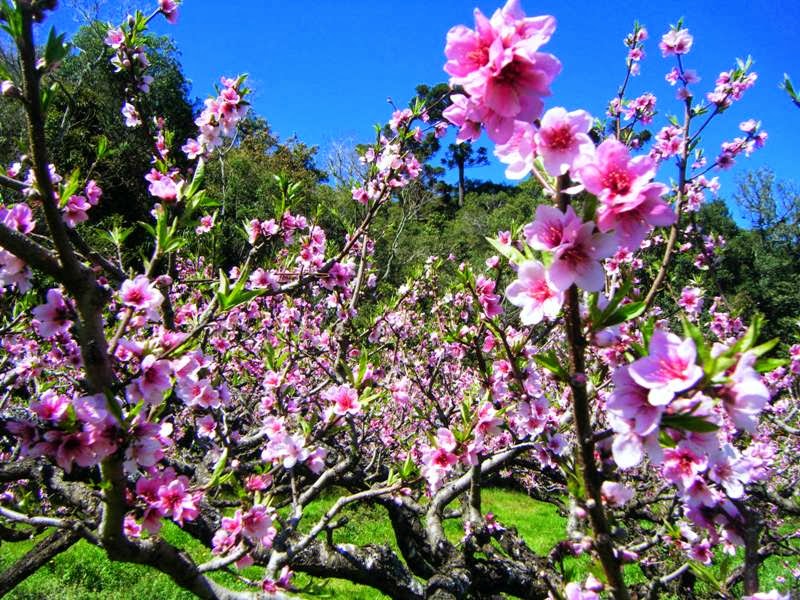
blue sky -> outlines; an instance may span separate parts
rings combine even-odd
[[[273,0],[185,0],[178,25],[172,27],[159,18],[153,28],[176,39],[186,76],[192,81],[192,94],[202,98],[210,94],[219,76],[249,72],[254,107],[283,139],[295,133],[303,142],[320,146],[321,164],[331,143],[369,141],[375,123],[388,119],[391,111],[386,98],[405,106],[417,83],[435,83],[447,79],[442,69],[445,35],[451,26],[462,23],[472,26],[472,9],[476,6],[489,15],[502,3],[466,0],[406,1],[319,0],[303,3]],[[778,87],[785,71],[794,75],[795,83],[800,83],[800,57],[796,38],[800,27],[800,3],[795,0],[705,0],[638,3],[617,1],[609,11],[607,4],[591,0],[521,0],[528,15],[551,14],[559,20],[556,34],[543,49],[557,55],[564,66],[546,106],[583,108],[600,117],[623,79],[625,50],[622,40],[637,18],[650,32],[641,74],[628,88],[633,95],[652,90],[658,99],[657,126],[663,125],[663,115],[678,111],[674,91],[662,78],[674,64],[661,56],[656,45],[660,37],[681,15],[696,41],[685,65],[698,71],[702,81],[694,87],[699,95],[711,89],[719,72],[731,68],[736,57],[753,56],[759,80],[743,99],[708,129],[705,145],[710,156],[716,155],[721,141],[737,136],[739,122],[752,117],[760,119],[769,136],[766,148],[721,175],[724,196],[731,196],[736,173],[768,164],[781,179],[800,180],[795,154],[800,125],[800,113]],[[502,167],[498,164],[470,172],[474,178],[502,180]],[[69,11],[57,17],[60,26],[69,27]],[[671,174],[665,165],[658,176],[666,181]]]

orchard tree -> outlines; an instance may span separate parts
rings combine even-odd
[[[32,23],[45,20],[54,3],[35,0],[0,3],[0,23],[18,49],[22,70],[1,82],[4,99],[24,107],[29,137],[27,153],[0,181],[5,190],[0,216],[2,395],[0,399],[0,534],[5,541],[41,533],[43,540],[0,575],[0,592],[6,592],[79,538],[102,549],[109,559],[152,567],[201,598],[259,598],[292,594],[294,573],[347,579],[397,598],[615,598],[683,596],[787,598],[779,592],[759,593],[761,568],[769,557],[795,557],[799,345],[784,359],[769,357],[776,342],[761,339],[759,318],[747,325],[718,300],[671,274],[675,253],[701,252],[686,225],[715,184],[704,175],[761,146],[766,135],[750,121],[710,164],[690,155],[700,144],[699,135],[756,81],[745,62],[722,74],[701,98],[688,65],[694,37],[680,24],[661,37],[661,52],[676,59],[668,78],[681,92],[684,120],[663,126],[645,153],[635,125],[601,140],[588,111],[543,105],[562,65],[542,48],[556,31],[553,16],[526,17],[514,0],[488,17],[475,11],[475,29],[457,25],[448,33],[445,51],[454,94],[444,115],[466,140],[487,133],[512,176],[536,179],[536,210],[530,223],[502,230],[488,240],[496,252],[478,269],[452,258],[432,258],[403,286],[376,297],[375,220],[422,172],[410,148],[418,121],[431,120],[423,102],[393,119],[362,156],[366,176],[350,190],[359,217],[340,240],[284,202],[242,224],[248,250],[241,263],[218,271],[194,242],[217,229],[220,205],[204,188],[207,165],[230,146],[249,109],[245,76],[223,77],[216,94],[206,100],[191,138],[179,139],[147,100],[150,73],[140,47],[152,18],[178,19],[175,0],[161,0],[151,15],[137,14],[105,32],[104,42],[125,79],[119,119],[152,141],[143,177],[150,197],[149,254],[139,263],[126,258],[120,231],[110,234],[117,251],[106,257],[81,237],[93,207],[110,200],[92,171],[62,171],[46,134],[49,83],[70,51],[54,33],[37,53]],[[484,487],[501,477],[539,497],[562,498],[569,518],[564,538],[545,555],[535,553],[513,526],[485,511]],[[395,539],[345,544],[337,537],[347,508],[366,504],[385,510]],[[654,97],[617,95],[610,117],[650,125],[654,116]],[[161,533],[167,520],[212,550],[212,559],[199,563]],[[638,25],[628,39],[627,81],[638,68],[647,31]],[[235,569],[244,589],[228,589],[214,575]],[[577,577],[567,562],[583,555],[590,575]],[[654,180],[661,167],[676,168],[673,186]],[[677,311],[665,311],[660,298],[678,288]],[[322,515],[313,509],[324,494],[334,500]],[[720,558],[719,550],[743,556],[735,564]],[[447,536],[447,523],[458,523],[459,537]],[[625,577],[637,566],[643,578]]]

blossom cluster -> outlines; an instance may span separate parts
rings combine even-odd
[[[222,88],[216,98],[206,98],[204,109],[195,121],[200,133],[197,138],[189,138],[181,148],[190,160],[203,156],[222,146],[226,138],[230,138],[235,134],[238,124],[246,115],[249,109],[249,104],[245,99],[247,91],[243,86],[245,77],[241,76],[236,78],[221,77]]]
[[[515,0],[509,0],[502,9],[498,9],[490,19],[475,10],[475,30],[460,25],[451,29],[447,35],[445,71],[451,76],[450,85],[461,86],[466,94],[456,94],[451,98],[452,104],[444,113],[445,118],[460,128],[461,139],[475,139],[481,130],[475,124],[483,124],[490,138],[499,145],[506,142],[513,136],[516,121],[531,122],[539,117],[543,110],[542,98],[550,95],[550,85],[561,69],[561,64],[553,55],[541,52],[539,48],[549,40],[555,29],[555,19],[549,16],[539,17],[526,17]]]

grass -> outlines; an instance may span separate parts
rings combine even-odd
[[[166,576],[146,567],[109,561],[100,549],[81,541],[40,569],[6,596],[9,600],[104,600],[111,598],[118,600],[191,600],[195,596],[180,589]],[[553,506],[532,500],[520,493],[503,490],[487,490],[484,499],[485,510],[493,512],[500,522],[516,523],[522,535],[536,552],[546,552],[563,534],[565,523]],[[344,513],[349,519],[349,524],[335,531],[334,542],[360,544],[389,542],[395,547],[391,524],[383,509],[377,506],[346,509]],[[355,600],[373,600],[387,597],[370,588],[339,580],[312,580],[302,574],[296,574],[294,583],[305,590],[304,597],[345,598]],[[163,533],[167,540],[186,549],[197,562],[210,558],[210,551],[172,524],[166,522]],[[0,569],[4,569],[31,548],[36,540],[10,544],[4,543],[0,552]],[[336,499],[330,496],[309,506],[303,521],[308,526],[321,516]],[[216,580],[234,589],[245,589],[242,583],[226,572],[213,575]],[[457,540],[464,534],[456,522],[448,521],[446,530],[450,539]],[[241,571],[244,576],[257,580],[262,577],[262,569],[251,567]]]
[[[107,600],[191,600],[194,596],[178,587],[166,576],[146,567],[109,561],[100,549],[81,541],[40,569],[6,596],[10,600]],[[514,524],[533,550],[544,555],[564,536],[565,521],[552,505],[535,501],[520,493],[507,490],[493,489],[485,491],[483,505],[485,511],[493,512],[500,523]],[[345,509],[344,513],[349,519],[347,525],[335,531],[334,542],[360,544],[389,542],[396,549],[391,526],[385,511],[376,505]],[[370,588],[353,584],[343,580],[312,580],[302,574],[297,574],[293,582],[303,589],[303,596],[309,598],[346,598],[354,600],[373,600],[387,597]],[[205,561],[211,556],[210,551],[172,524],[166,523],[162,532],[167,540],[187,550],[196,561]],[[785,591],[787,585],[780,582],[781,575],[796,584],[780,558],[769,558],[762,569],[762,589],[776,587]],[[3,543],[0,552],[0,569],[4,569],[30,549],[36,540],[11,544]],[[309,528],[336,500],[331,496],[309,505],[303,521]],[[575,580],[585,578],[589,565],[585,558],[567,559],[566,566],[573,571]],[[216,580],[233,589],[247,589],[240,581],[228,573],[213,574]],[[456,521],[447,521],[445,529],[450,540],[458,541],[464,534]],[[625,579],[630,583],[643,581],[644,577],[637,565],[629,565],[625,571]],[[263,575],[263,569],[251,567],[241,571],[242,576],[258,581]]]

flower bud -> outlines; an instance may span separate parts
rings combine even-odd
[[[0,86],[0,91],[2,94],[2,96],[13,98],[20,98],[21,96],[20,91],[11,80],[4,80]]]

